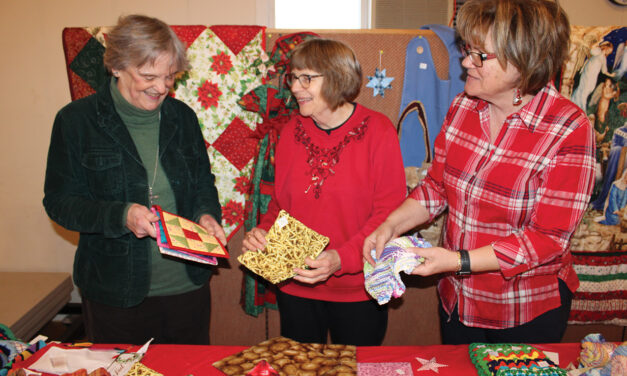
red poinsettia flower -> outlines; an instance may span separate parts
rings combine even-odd
[[[226,224],[231,225],[238,223],[243,221],[244,217],[244,209],[243,205],[232,200],[231,200],[222,208],[223,218]]]
[[[230,71],[233,66],[230,57],[226,53],[222,52],[220,54],[214,55],[211,59],[212,62],[211,67],[212,70],[221,75],[226,75]]]
[[[236,182],[234,187],[235,191],[241,193],[241,194],[245,194],[249,192],[250,184],[250,179],[246,176],[239,176],[235,178],[235,182]]]
[[[218,87],[218,85],[207,80],[198,88],[198,101],[201,102],[203,108],[207,109],[210,107],[217,107],[219,99],[222,94]]]

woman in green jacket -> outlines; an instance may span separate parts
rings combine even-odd
[[[157,19],[137,15],[123,16],[106,37],[105,67],[113,76],[96,94],[72,102],[58,112],[53,127],[46,169],[44,206],[51,219],[67,229],[81,233],[75,258],[73,278],[80,290],[87,336],[90,341],[102,343],[143,343],[153,337],[157,343],[209,343],[210,296],[208,282],[212,270],[207,267],[161,256],[156,243],[153,224],[159,218],[148,209],[154,205],[199,223],[225,245],[225,232],[220,225],[221,211],[208,157],[196,115],[187,105],[168,96],[176,75],[189,67],[184,47],[169,26]]]

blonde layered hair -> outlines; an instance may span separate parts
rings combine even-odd
[[[152,65],[161,54],[166,53],[172,57],[172,63],[178,73],[190,69],[185,47],[171,28],[161,20],[141,15],[129,15],[120,17],[116,26],[105,35],[106,47],[104,55],[104,64],[109,73],[113,70],[122,70],[128,67],[140,67],[147,63]]]
[[[555,77],[568,55],[570,32],[570,26],[567,16],[557,1],[545,0],[470,0],[460,8],[457,17],[457,30],[462,40],[478,47],[485,47],[485,38],[491,38],[495,51],[486,51],[495,54],[501,66],[505,68],[508,62],[518,69],[521,77],[518,87],[523,94],[535,94],[551,80]]]
[[[362,81],[362,70],[353,50],[345,44],[336,40],[316,38],[305,41],[299,45],[292,51],[290,66],[292,70],[299,70],[308,69],[323,75],[324,80],[322,84],[321,95],[332,111],[336,109],[345,103],[354,101],[359,93]]]

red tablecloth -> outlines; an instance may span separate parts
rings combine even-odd
[[[393,367],[411,369],[414,376],[449,375],[477,375],[475,369],[469,358],[468,346],[437,345],[435,346],[400,346],[358,347],[357,352],[357,360],[361,368],[367,363],[396,363]],[[224,374],[213,367],[212,363],[225,357],[234,354],[247,348],[247,346],[205,346],[183,345],[151,345],[142,362],[147,366],[167,376],[207,376]],[[565,368],[571,363],[576,365],[580,349],[580,343],[568,343],[566,344],[550,344],[536,345],[540,350],[558,353],[560,367]],[[22,363],[14,365],[26,367],[42,355],[49,345]],[[112,345],[96,345],[92,348],[111,348]],[[125,346],[114,346],[123,348]],[[136,350],[137,346],[131,349]]]

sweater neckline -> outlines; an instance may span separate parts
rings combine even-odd
[[[312,119],[316,127],[327,134],[327,135],[331,135],[332,132],[338,130],[347,123],[348,123],[355,113],[357,105],[356,103],[351,103],[353,108],[350,114],[345,121],[335,127],[327,129],[328,128],[322,128],[316,121]]]
[[[117,85],[117,78],[113,77],[112,76],[110,84],[110,90],[115,109],[123,120],[126,125],[133,126],[154,126],[155,124],[159,125],[159,119],[161,107],[161,103],[155,110],[146,110],[138,108],[130,103],[124,98]]]

